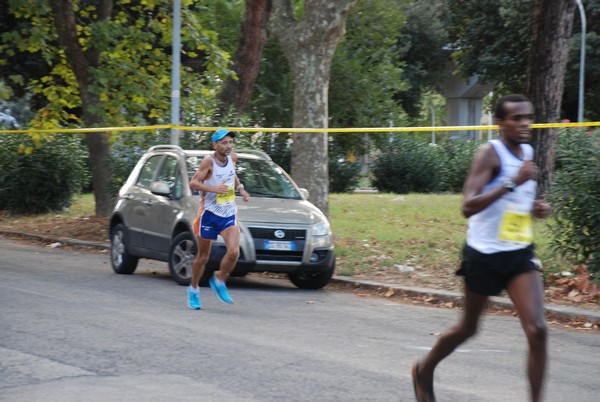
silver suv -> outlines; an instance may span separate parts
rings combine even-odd
[[[333,237],[328,220],[321,211],[307,200],[307,191],[298,187],[287,173],[262,152],[253,150],[235,150],[238,156],[236,167],[238,176],[251,196],[249,203],[238,198],[238,218],[241,232],[240,257],[232,276],[243,276],[250,272],[266,272],[285,273],[296,287],[307,289],[319,289],[326,285],[333,275],[335,264]],[[191,263],[196,253],[196,238],[191,227],[199,208],[199,195],[188,186],[203,157],[212,151],[185,150],[173,145],[158,145],[150,148],[140,159],[120,191],[118,201],[110,219],[111,259],[113,270],[119,274],[133,274],[141,257],[168,262],[169,269],[174,280],[181,285],[189,285],[191,274]],[[211,256],[201,283],[205,284],[212,272],[217,269],[226,248],[221,236],[212,245]]]

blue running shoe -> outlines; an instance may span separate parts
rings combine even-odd
[[[190,286],[188,286],[187,288],[188,304],[188,308],[197,310],[201,309],[200,293],[199,290],[195,290]]]
[[[215,277],[209,278],[209,284],[211,288],[216,294],[220,301],[227,304],[232,304],[233,300],[228,293],[226,285],[221,281]]]

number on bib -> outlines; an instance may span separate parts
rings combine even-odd
[[[527,213],[520,213],[509,211],[505,212],[500,226],[499,235],[499,240],[523,243],[531,243],[533,239],[531,215]]]

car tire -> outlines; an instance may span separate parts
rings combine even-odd
[[[315,273],[289,273],[288,276],[291,282],[297,287],[301,289],[320,289],[328,284],[333,275],[335,268],[335,260],[330,267],[330,268],[323,272]]]
[[[192,263],[197,253],[197,245],[193,234],[187,231],[177,234],[172,242],[169,250],[168,261],[169,268],[172,278],[179,284],[185,286],[189,285],[190,283],[192,272]]]
[[[189,232],[183,232],[175,236],[171,244],[169,252],[168,261],[169,268],[172,278],[179,284],[183,286],[187,286],[191,283],[192,267],[192,262],[196,256],[197,252],[197,246],[195,236]],[[208,282],[213,273],[205,267],[205,271],[200,280],[199,286],[208,286]]]
[[[137,267],[138,262],[138,258],[131,255],[129,251],[128,241],[129,242],[127,230],[123,224],[118,224],[111,230],[111,264],[115,273],[120,274],[125,274],[129,275],[134,273]]]

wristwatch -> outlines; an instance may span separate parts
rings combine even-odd
[[[513,192],[517,185],[512,179],[505,179],[502,184],[504,188],[508,190],[509,192]]]

